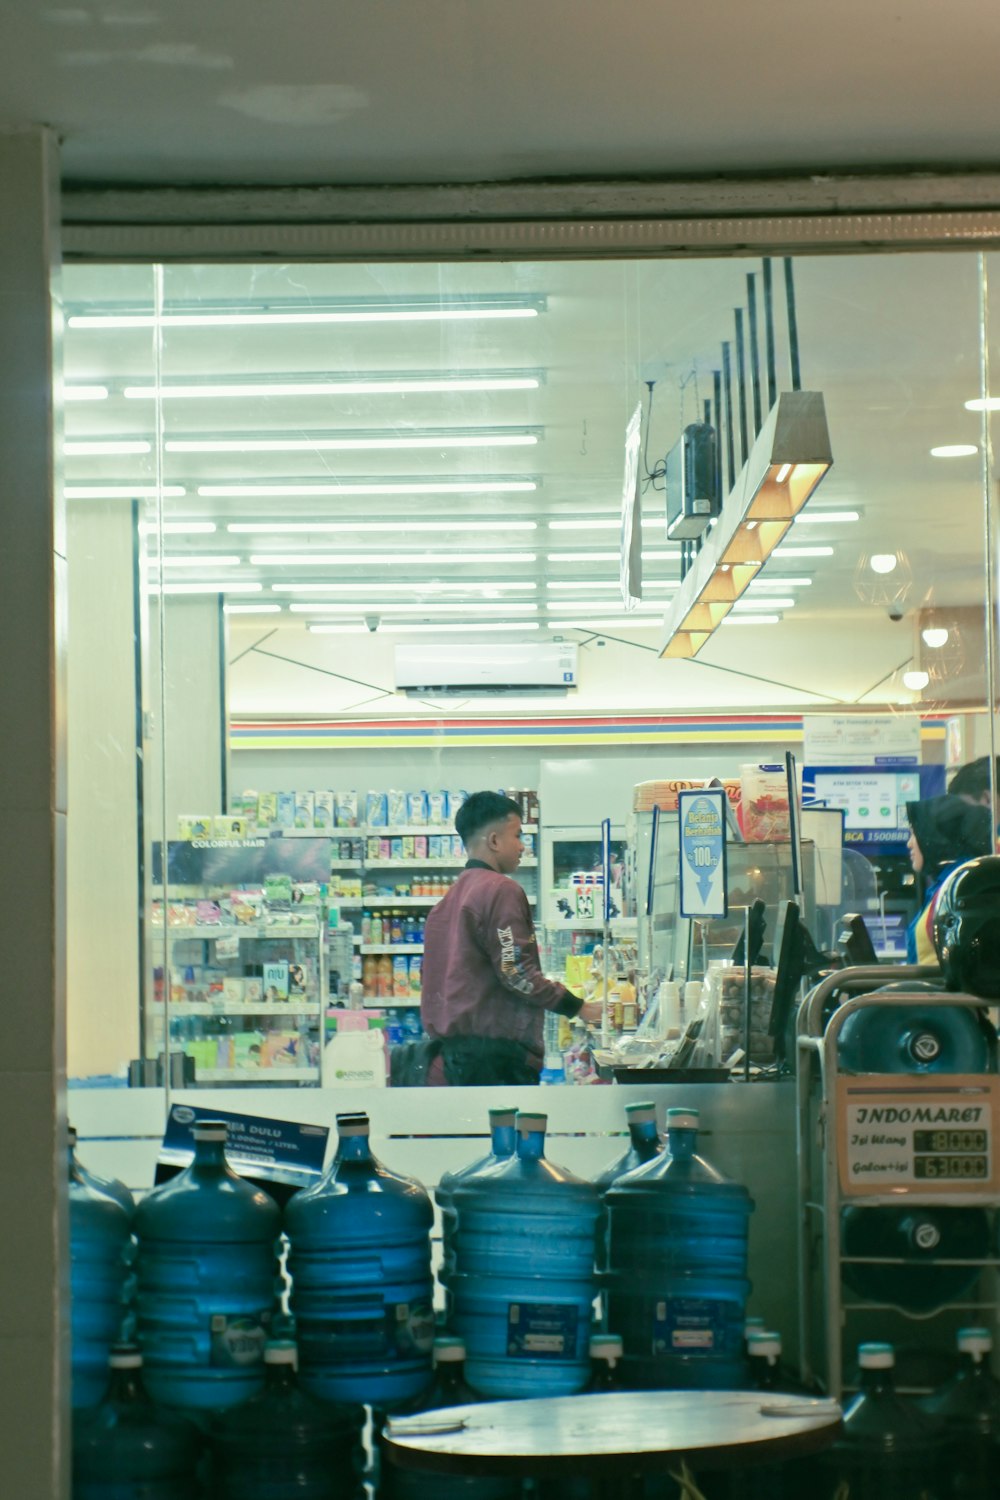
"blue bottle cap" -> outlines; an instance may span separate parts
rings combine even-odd
[[[858,1353],[860,1369],[892,1368],[895,1364],[894,1346],[888,1343],[872,1342],[859,1345]]]
[[[544,1132],[547,1126],[547,1114],[524,1112],[519,1111],[516,1116],[517,1129],[523,1133]]]

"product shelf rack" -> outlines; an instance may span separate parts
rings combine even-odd
[[[931,1309],[914,1311],[880,1300],[843,1298],[843,1265],[913,1266],[913,1262],[897,1256],[846,1256],[842,1247],[841,1216],[845,1207],[999,1208],[1000,1080],[995,1073],[972,1074],[924,1073],[846,1074],[838,1066],[838,1040],[848,1017],[865,1008],[924,1006],[929,993],[905,985],[941,977],[938,968],[905,965],[851,968],[833,973],[816,986],[799,1008],[796,1030],[797,1214],[800,1365],[803,1380],[822,1384],[838,1400],[844,1391],[843,1341],[848,1318],[889,1312],[909,1323],[922,1323],[952,1313],[997,1314],[997,1296],[943,1302]],[[951,1188],[943,1179],[894,1181],[883,1192],[844,1184],[849,1097],[922,1095],[926,1099],[945,1097],[981,1108],[988,1137],[986,1179],[975,1187]],[[1000,1258],[995,1252],[978,1259],[936,1258],[941,1268],[965,1266],[996,1274]],[[935,993],[934,1005],[983,1010],[983,1000],[965,993]],[[823,1007],[838,992],[846,996],[823,1026]],[[894,993],[871,993],[889,984],[899,986]]]

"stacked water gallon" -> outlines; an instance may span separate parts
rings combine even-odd
[[[445,1292],[447,1321],[451,1321],[452,1305],[450,1285],[455,1266],[455,1241],[457,1217],[453,1201],[456,1188],[489,1171],[514,1155],[516,1143],[516,1108],[499,1106],[489,1110],[491,1147],[488,1153],[453,1173],[447,1172],[442,1175],[435,1191],[435,1198],[441,1214],[442,1232],[442,1258],[439,1279]]]
[[[135,1207],[127,1188],[117,1182],[108,1182],[85,1170],[76,1159],[76,1132],[70,1126],[68,1140],[70,1257],[72,1406],[76,1409],[97,1405],[108,1383],[108,1360],[112,1345],[122,1336],[130,1290],[131,1217]]]
[[[745,1187],[727,1179],[696,1152],[699,1120],[697,1109],[673,1108],[667,1111],[667,1151],[614,1180],[605,1197],[608,1225],[606,1288],[608,1326],[623,1338],[625,1384],[647,1388],[738,1388],[745,1380],[744,1351],[745,1306],[750,1287],[747,1277],[748,1223],[754,1204]]]
[[[190,1421],[153,1404],[142,1381],[142,1353],[136,1344],[113,1345],[105,1376],[105,1398],[96,1407],[73,1413],[73,1500],[190,1500],[198,1493],[196,1476],[201,1436]]]
[[[516,1117],[517,1153],[454,1184],[453,1269],[449,1274],[454,1330],[466,1341],[468,1381],[477,1392],[491,1398],[570,1395],[582,1390],[589,1380],[589,1343],[596,1283],[594,1265],[596,1228],[601,1205],[596,1189],[545,1158],[546,1115],[520,1112]]]
[[[657,1124],[655,1104],[649,1101],[641,1101],[624,1106],[630,1137],[629,1146],[593,1181],[602,1199],[602,1212],[598,1228],[596,1265],[599,1272],[606,1270],[607,1218],[603,1200],[609,1188],[618,1178],[651,1160],[662,1152],[663,1146]]]

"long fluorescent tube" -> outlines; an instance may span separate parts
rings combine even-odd
[[[310,594],[327,593],[339,594],[372,594],[384,592],[396,596],[403,593],[414,593],[427,598],[447,594],[497,596],[514,593],[536,592],[537,586],[533,581],[519,583],[465,582],[394,582],[385,583],[275,583],[271,585],[272,593]]]
[[[734,612],[747,612],[780,609],[789,609],[794,607],[796,603],[795,599],[791,597],[775,597],[768,594],[757,598],[744,597],[733,602],[732,608]]]
[[[619,580],[600,580],[579,579],[567,581],[546,581],[546,590],[567,592],[574,591],[620,591],[620,584]],[[748,585],[752,589],[783,589],[812,586],[812,579],[807,577],[786,577],[778,575],[770,578],[766,577],[756,578]],[[643,590],[672,591],[680,587],[680,580],[649,580],[643,579]]]
[[[582,612],[591,612],[598,614],[605,612],[620,614],[622,610],[621,599],[560,599],[547,601],[547,607],[575,613]],[[668,605],[668,600],[652,601],[643,600],[635,605],[635,613],[656,613],[661,619],[666,612]]]
[[[155,498],[161,495],[165,498],[176,498],[184,496],[187,492],[183,486],[165,486],[161,488],[154,485],[137,484],[135,485],[66,485],[63,492],[66,499],[126,499]]]
[[[171,582],[163,584],[162,588],[153,584],[147,585],[148,592],[179,595],[184,594],[249,593],[262,592],[264,586],[260,583],[248,582],[239,583],[223,581],[211,582]]]
[[[529,532],[537,529],[537,523],[532,520],[492,521],[488,520],[430,521],[411,520],[404,515],[390,521],[368,522],[345,521],[341,522],[299,522],[291,523],[269,522],[240,522],[227,524],[227,530],[232,533],[280,535],[285,534],[372,533],[393,532],[436,533],[464,532],[485,533]]]
[[[444,450],[535,446],[539,440],[535,433],[502,433],[396,437],[369,437],[333,438],[318,436],[307,438],[254,438],[246,437],[199,439],[167,439],[164,444],[165,451],[175,453],[238,453],[273,452]],[[123,452],[150,451],[147,443],[143,448],[101,448],[97,445],[90,445],[87,451]],[[65,452],[75,451],[67,443]]]
[[[991,412],[1000,410],[1000,398],[990,397],[985,398],[977,398],[964,402],[965,409],[978,412],[984,411]]]
[[[573,552],[552,552],[547,554],[547,561],[556,563],[577,562],[600,562],[619,561],[619,553],[615,551],[577,551]],[[641,555],[643,561],[658,561],[679,560],[680,550],[662,549],[644,550]]]
[[[540,626],[538,621],[511,621],[497,620],[486,622],[465,622],[461,624],[445,622],[439,624],[427,623],[408,623],[396,621],[379,622],[377,633],[409,634],[414,633],[453,633],[539,630]],[[321,624],[309,624],[306,629],[312,633],[350,633],[369,634],[367,625]]]
[[[386,566],[407,566],[412,567],[462,565],[471,564],[504,566],[530,564],[537,560],[534,552],[515,552],[498,549],[494,552],[392,553],[316,553],[312,554],[274,553],[252,554],[249,561],[256,566],[369,566],[377,570]]]
[[[109,393],[108,386],[96,385],[78,384],[80,385],[64,385],[62,391],[63,402],[94,402],[108,399]]]
[[[276,604],[251,604],[229,603],[222,606],[225,614],[272,614],[281,612],[283,606]]]
[[[653,618],[632,615],[620,617],[595,617],[591,619],[561,619],[549,617],[545,620],[549,629],[575,629],[589,631],[594,634],[601,634],[601,628],[628,629],[647,629],[662,630],[662,616]]]
[[[805,546],[783,545],[776,547],[771,557],[780,560],[786,558],[805,558],[828,557],[834,555],[834,548],[830,546],[817,546],[813,547]]]
[[[781,623],[783,617],[779,614],[769,614],[747,615],[740,614],[734,613],[726,616],[720,623],[724,626],[734,626],[769,625]]]
[[[538,485],[536,480],[498,480],[483,482],[409,482],[317,484],[313,483],[203,485],[198,487],[197,495],[207,498],[267,498],[328,497],[370,495],[456,495],[526,493],[537,491]]]
[[[164,555],[161,560],[164,566],[197,567],[234,567],[242,565],[240,555],[218,555],[214,554],[192,555],[184,555]]]
[[[826,524],[843,524],[857,522],[860,518],[860,513],[856,510],[829,510],[817,509],[814,511],[806,510],[795,517],[793,525]]]
[[[96,456],[124,454],[146,454],[151,452],[151,445],[148,441],[134,440],[109,440],[66,440],[63,445],[63,452],[69,456]]]
[[[375,613],[426,615],[433,614],[463,614],[469,612],[498,615],[507,614],[530,615],[538,613],[538,604],[499,600],[492,603],[473,602],[425,604],[419,601],[405,602],[385,602],[375,601],[322,604],[289,604],[289,612],[319,615],[353,615]]]
[[[619,531],[621,527],[621,517],[610,516],[574,519],[561,519],[551,520],[547,523],[550,530],[559,531],[583,531],[596,530]],[[666,527],[665,516],[658,515],[641,517],[642,528]]]
[[[934,447],[930,450],[930,456],[942,459],[950,459],[974,456],[979,451],[977,445],[965,444],[953,444]]]
[[[387,379],[383,379],[268,382],[247,381],[236,383],[125,386],[123,393],[127,400],[153,400],[158,394],[163,399],[240,399],[248,396],[267,397],[330,397],[367,394],[421,394],[493,392],[535,390],[540,384],[538,377],[496,377]]]
[[[138,526],[139,534],[146,536],[155,536],[161,532],[165,535],[205,535],[215,533],[217,528],[214,521],[164,521],[160,523],[153,521],[141,521]]]
[[[435,306],[385,307],[378,306],[306,311],[292,310],[163,313],[158,317],[150,313],[88,314],[70,314],[67,326],[74,328],[100,330],[176,327],[296,326],[305,325],[411,322],[441,322],[533,318],[539,316],[540,306],[536,304],[482,304],[469,307],[442,305]]]

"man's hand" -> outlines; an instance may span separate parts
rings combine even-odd
[[[595,1025],[601,1024],[603,1017],[603,1002],[596,1000],[584,1002],[577,1017],[590,1024]]]

